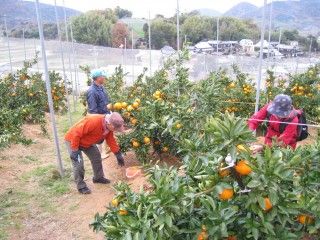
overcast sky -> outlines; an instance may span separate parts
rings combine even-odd
[[[147,18],[149,9],[152,17],[156,14],[162,14],[167,17],[171,16],[175,13],[176,9],[176,0],[65,0],[66,6],[72,8],[82,11],[86,11],[94,9],[98,9],[113,8],[117,6],[127,9],[133,12],[134,17],[143,17]],[[238,3],[246,1],[256,5],[257,6],[263,6],[263,0],[180,0],[180,8],[181,12],[187,12],[196,9],[205,8],[209,8],[217,10],[223,13]],[[39,0],[42,2],[52,4],[54,3],[54,0]],[[62,0],[57,0],[57,5],[62,5]]]

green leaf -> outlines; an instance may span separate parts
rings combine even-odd
[[[261,185],[261,182],[257,180],[254,180],[254,179],[250,181],[247,185],[248,188],[256,188]]]

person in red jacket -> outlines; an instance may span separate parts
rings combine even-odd
[[[111,181],[104,177],[101,154],[96,145],[106,140],[106,142],[112,151],[116,156],[119,165],[124,167],[124,160],[122,154],[113,134],[115,132],[124,132],[124,121],[119,113],[114,112],[106,115],[95,114],[89,115],[85,117],[69,129],[65,136],[66,144],[72,161],[73,167],[74,178],[76,182],[79,193],[86,194],[90,194],[91,192],[84,181],[84,172],[85,174],[82,152],[84,152],[90,160],[93,170],[93,182],[98,183],[107,184]]]
[[[295,149],[297,144],[297,129],[299,121],[298,116],[298,110],[295,110],[292,104],[292,100],[290,96],[282,94],[278,94],[272,102],[266,105],[251,117],[248,122],[249,128],[253,131],[257,129],[260,124],[266,120],[271,121],[267,123],[267,132],[265,136],[265,144],[271,146],[273,142],[277,142],[280,145],[285,147],[289,146]],[[285,124],[286,122],[291,124]],[[285,123],[278,123],[283,122]]]

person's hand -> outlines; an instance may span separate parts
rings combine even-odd
[[[115,155],[117,159],[118,165],[122,167],[125,165],[123,156],[121,152],[120,151],[115,154]]]
[[[77,151],[72,151],[71,155],[70,153],[70,158],[75,161],[80,161],[78,160],[81,153],[81,151],[79,150],[75,150]]]

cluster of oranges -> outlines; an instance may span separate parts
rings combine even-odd
[[[140,141],[136,139],[132,139],[131,141],[132,147],[136,149],[140,147],[141,147],[142,143],[147,146],[151,144],[151,138],[147,136],[145,136],[142,141]],[[165,153],[169,152],[169,147],[165,146],[164,145],[161,149],[162,152]],[[159,146],[161,144],[160,141],[156,140],[155,142],[154,140],[154,145],[158,145]]]
[[[308,94],[308,88],[303,86],[298,86],[300,85],[296,84],[291,88],[291,92],[295,95],[300,96],[305,96],[312,97],[313,95],[313,94],[309,92]]]
[[[227,107],[225,111],[226,112],[230,113],[239,111],[239,108],[238,108],[234,106],[232,107]]]
[[[132,116],[132,112],[139,109],[141,102],[141,100],[137,98],[133,103],[129,105],[125,102],[116,102],[115,104],[111,104],[111,103],[107,105],[107,108],[112,111],[123,111],[122,115],[123,115],[124,118],[129,119],[130,123],[134,126],[138,123],[138,120]]]
[[[156,90],[158,91],[154,92],[153,97],[155,100],[159,100],[159,101],[163,100],[164,96],[164,93],[160,92],[162,91]]]
[[[243,86],[243,90],[244,94],[248,95],[252,93],[253,91],[253,90],[252,86],[245,84]]]

